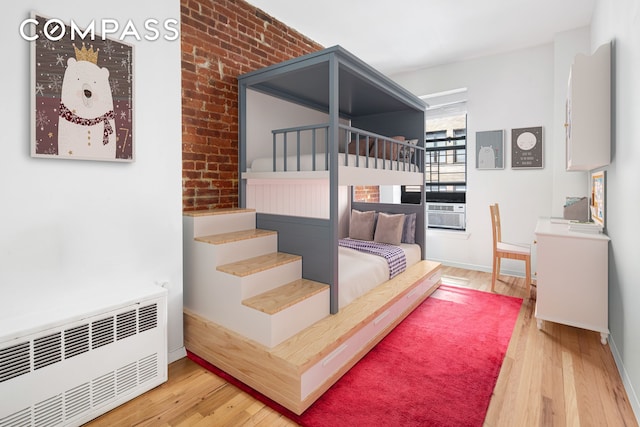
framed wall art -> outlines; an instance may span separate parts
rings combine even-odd
[[[511,142],[511,154],[512,160],[511,167],[515,169],[532,168],[544,168],[543,159],[544,159],[543,142],[543,127],[531,127],[524,128],[512,129]]]
[[[133,46],[117,41],[106,39],[89,31],[84,32],[84,41],[74,33],[74,41],[69,27],[58,20],[50,20],[37,14],[32,14],[37,23],[32,26],[35,40],[31,41],[32,81],[31,94],[32,104],[31,155],[35,157],[130,162],[134,160],[133,103],[134,84],[133,71]]]
[[[504,134],[503,130],[495,130],[493,131],[484,131],[476,132],[476,169],[504,169]]]

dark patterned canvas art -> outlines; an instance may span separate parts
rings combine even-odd
[[[87,33],[82,41],[75,33],[75,40],[71,40],[71,32],[68,26],[63,30],[58,23],[50,24],[46,31],[47,18],[35,15],[38,24],[33,27],[38,38],[32,42],[33,79],[32,86],[33,109],[31,155],[38,157],[115,161],[134,161],[133,128],[133,47],[124,43],[107,39],[103,40],[100,35]],[[54,41],[52,35],[61,35],[64,30],[64,37]]]

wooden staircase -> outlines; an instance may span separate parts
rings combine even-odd
[[[316,322],[329,315],[329,286],[302,278],[302,260],[301,256],[277,252],[277,232],[255,229],[255,211],[251,209],[225,209],[219,210],[187,212],[183,216],[184,300],[185,309],[270,348],[275,346]]]

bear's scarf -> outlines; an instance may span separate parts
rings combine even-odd
[[[109,120],[111,119],[115,119],[115,114],[113,110],[111,110],[101,116],[91,119],[82,118],[78,116],[66,107],[63,102],[61,102],[59,116],[72,123],[84,126],[90,126],[95,125],[101,122],[104,122],[103,140],[103,145],[109,144],[109,135],[114,132]]]

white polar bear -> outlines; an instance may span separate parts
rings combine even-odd
[[[492,146],[481,146],[478,153],[478,169],[493,169],[496,167],[495,162],[495,152]]]
[[[58,155],[71,158],[98,159],[116,159],[116,132],[112,93],[109,82],[109,70],[98,66],[93,62],[68,58],[67,67],[63,78],[58,126]]]

